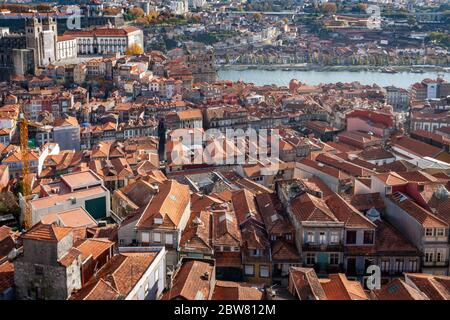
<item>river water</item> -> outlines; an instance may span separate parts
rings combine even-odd
[[[267,70],[253,69],[241,70],[223,69],[218,72],[220,80],[229,80],[236,81],[240,80],[258,85],[267,85],[274,84],[280,86],[287,86],[291,79],[297,79],[302,82],[313,85],[324,83],[350,82],[357,81],[365,85],[369,85],[376,84],[380,86],[387,86],[391,85],[402,88],[408,89],[411,84],[418,82],[426,78],[436,79],[439,75],[448,81],[450,80],[450,73],[427,72],[421,73],[401,72],[392,74],[373,71],[359,71],[355,72],[347,71],[307,71],[293,70],[289,71],[285,70]]]

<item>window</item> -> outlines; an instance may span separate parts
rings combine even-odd
[[[314,243],[315,239],[314,238],[314,232],[309,231],[308,233],[307,231],[307,243]]]
[[[330,233],[330,243],[331,243],[335,244],[339,242],[339,233],[335,231],[334,231]]]
[[[387,186],[386,188],[385,186],[385,194],[389,195],[390,194],[392,193],[392,187],[391,186]]]
[[[252,256],[260,256],[262,254],[261,250],[257,249],[254,249],[250,251]]]
[[[157,243],[161,242],[161,234],[158,232],[154,232],[153,235],[153,241],[155,242],[159,242]]]
[[[444,262],[445,258],[445,250],[443,249],[437,249],[436,252],[436,262]]]
[[[254,274],[254,266],[252,265],[245,265],[244,269],[245,275],[249,276],[253,276]]]
[[[306,258],[306,264],[309,265],[314,265],[316,262],[316,254],[314,253],[307,253]]]
[[[277,240],[277,236],[275,235],[271,235],[271,240],[273,241]]]
[[[290,234],[286,234],[285,236],[286,240],[292,240],[292,235]]]
[[[173,244],[173,234],[169,233],[168,233],[166,234],[165,235],[165,243],[168,244]]]
[[[432,251],[426,251],[425,254],[425,262],[432,262],[433,260],[434,252]]]
[[[326,244],[326,233],[324,232],[320,232],[319,235],[319,243],[322,244]]]
[[[44,274],[44,270],[43,266],[37,265],[35,265],[35,275],[42,275]]]
[[[346,243],[349,244],[356,244],[356,235],[357,235],[356,231],[347,231],[346,236]]]
[[[433,229],[429,228],[426,228],[425,231],[425,236],[433,236]]]
[[[364,232],[364,236],[363,243],[366,244],[373,244],[374,240],[374,231],[372,230],[365,230]]]
[[[329,263],[332,265],[338,265],[339,263],[339,253],[330,253],[329,258]]]
[[[147,232],[142,232],[141,237],[141,242],[145,243],[149,243],[150,242],[149,239],[149,233]]]
[[[260,268],[260,277],[264,278],[268,278],[269,276],[269,267],[267,266],[261,265]]]
[[[409,260],[409,271],[412,272],[416,271],[417,269],[417,260]]]
[[[404,263],[403,259],[396,259],[395,262],[395,272],[401,272],[403,271]]]
[[[390,268],[390,261],[388,260],[382,260],[381,263],[381,271],[384,272],[388,272]]]
[[[436,236],[444,236],[445,234],[445,229],[441,228],[437,228],[439,229],[436,229]]]

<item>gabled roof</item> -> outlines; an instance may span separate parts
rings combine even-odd
[[[191,260],[183,263],[182,265],[176,274],[174,279],[172,288],[163,295],[162,299],[165,300],[179,299],[192,300],[209,300],[211,293],[211,282],[214,270],[214,266],[207,262],[195,260]]]
[[[385,205],[380,193],[370,193],[366,194],[356,194],[351,196],[350,200],[350,204],[356,208],[357,209],[363,211],[368,210],[372,208],[379,209],[384,209]]]
[[[99,238],[89,238],[87,239],[81,240],[74,244],[74,248],[75,247],[81,252],[81,256],[83,261],[91,255],[93,259],[97,259],[99,256],[108,251],[114,246],[114,242],[107,239]]]
[[[343,222],[346,228],[368,228],[372,229],[375,228],[375,224],[339,195],[335,193],[328,198],[326,203],[333,213],[336,218],[340,221]]]
[[[445,228],[449,226],[445,221],[432,213],[423,208],[414,201],[407,196],[399,192],[397,192],[387,197],[404,211],[408,214],[420,224],[424,227],[434,228],[438,227]]]
[[[309,221],[338,222],[338,220],[330,209],[327,205],[324,199],[316,197],[308,193],[303,193],[292,201],[290,205],[294,214],[300,222]]]
[[[58,242],[68,235],[72,230],[72,228],[64,227],[57,226],[56,224],[44,224],[40,222],[35,224],[32,228],[22,235],[22,238],[25,239],[41,241],[51,241]]]
[[[262,193],[255,196],[256,200],[259,211],[264,221],[265,227],[269,234],[283,234],[293,232],[294,228],[288,219],[281,215],[282,206],[279,200],[275,194]]]
[[[375,223],[377,225],[376,229],[375,242],[375,247],[376,253],[380,255],[387,254],[402,254],[406,255],[408,254],[420,256],[420,251],[398,230],[390,224],[384,221],[376,220]]]
[[[232,202],[235,213],[239,224],[241,224],[247,220],[247,219],[252,218],[262,223],[263,221],[261,216],[257,208],[254,196],[250,191],[246,189],[238,190],[232,192]]]
[[[210,250],[212,249],[211,232],[211,222],[212,216],[210,212],[206,211],[199,212],[192,212],[186,227],[182,234],[180,242],[180,247],[183,247],[191,249],[204,250],[202,249]]]
[[[440,276],[428,274],[418,273],[405,273],[405,281],[423,293],[431,300],[450,300],[450,276]]]
[[[360,282],[356,281],[352,281],[348,280],[345,274],[339,273],[337,274],[330,274],[328,279],[323,279],[319,280],[328,299],[329,300],[369,300],[369,299],[362,286]]]
[[[313,268],[309,268],[291,267],[289,270],[289,290],[294,294],[301,300],[326,300],[328,299],[317,277],[316,273]]]
[[[215,284],[213,293],[212,300],[264,300],[264,290],[262,285],[250,283],[243,282],[225,281],[218,280]]]
[[[373,290],[371,293],[376,299],[381,300],[430,300],[427,296],[404,281],[400,279],[395,279],[388,283],[389,284],[382,285],[380,289]]]
[[[137,228],[168,228],[173,229],[177,228],[181,220],[182,216],[190,202],[190,195],[189,186],[181,184],[174,180],[167,180],[160,186],[159,191],[153,199],[148,204],[136,225]],[[159,218],[163,220],[162,224],[154,224],[154,218]]]
[[[218,212],[214,212],[213,216],[214,224],[214,228],[213,241],[214,245],[236,246],[240,246],[242,238],[241,235],[241,231],[238,225],[237,219],[234,211],[220,211]]]
[[[243,241],[243,245],[245,249],[253,249],[266,250],[270,246],[270,242],[266,234],[265,229],[258,226],[251,222],[246,224],[241,233]]]
[[[120,296],[126,297],[134,287],[151,265],[158,252],[134,252],[132,253],[121,253],[112,257],[83,288],[73,294],[69,300],[105,300],[114,299]]]
[[[403,185],[407,184],[408,180],[405,179],[401,177],[398,173],[394,172],[389,172],[385,173],[381,173],[374,176],[386,184],[390,186]]]
[[[413,154],[420,157],[434,157],[438,155],[443,152],[443,149],[436,147],[418,140],[413,139],[405,136],[395,138],[391,142],[392,147],[397,147],[405,151]]]

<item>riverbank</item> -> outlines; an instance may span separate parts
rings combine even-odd
[[[435,72],[450,72],[450,68],[446,68],[438,66],[390,66],[386,67],[378,66],[364,66],[360,65],[356,66],[323,66],[304,63],[299,64],[227,64],[219,65],[219,70],[230,70],[243,71],[248,70],[287,71],[305,71],[328,72],[360,72],[364,71],[373,72],[397,73],[406,72],[416,73]]]

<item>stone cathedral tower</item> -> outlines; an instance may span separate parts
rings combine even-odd
[[[26,47],[34,50],[34,60],[36,65],[40,65],[42,58],[42,51],[41,47],[40,34],[42,30],[42,25],[36,17],[34,17],[31,19],[26,21]]]
[[[33,49],[36,67],[46,66],[56,60],[57,44],[57,24],[55,19],[51,17],[47,17],[41,20],[40,21],[35,17],[26,21],[26,45],[28,49]]]

